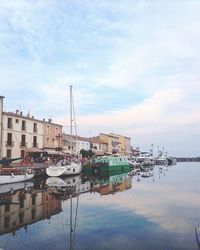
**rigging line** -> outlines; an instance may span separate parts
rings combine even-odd
[[[73,228],[74,232],[73,237],[72,249],[74,249],[75,236],[76,226],[77,216],[78,210],[79,196],[78,194],[77,198],[76,209],[75,216],[74,229]]]
[[[72,250],[72,230],[73,232],[72,225],[72,193],[70,196],[70,250]]]

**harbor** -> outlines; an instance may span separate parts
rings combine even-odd
[[[91,250],[110,249],[120,250],[122,246],[127,250],[138,249],[144,250],[148,249],[153,250],[171,250],[180,249],[184,250],[199,249],[195,231],[200,221],[199,181],[200,169],[199,163],[179,163],[175,165],[155,166],[152,171],[152,175],[146,178],[142,176],[141,171],[134,174],[130,172],[104,175],[80,175],[64,177],[55,177],[41,176],[25,182],[0,185],[0,248],[10,250],[16,249],[16,243],[21,250],[34,249],[72,249],[76,250],[86,249]]]
[[[108,0],[94,1],[90,0],[42,1],[10,0],[12,1],[0,1],[0,164],[0,250],[200,250],[200,142],[199,138],[200,130],[200,86],[199,82],[200,76],[199,66],[200,58],[200,1],[166,1],[160,0],[152,1]]]

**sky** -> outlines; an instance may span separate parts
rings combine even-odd
[[[73,84],[73,95],[78,135],[87,137],[110,132],[127,136],[131,138],[133,147],[138,147],[142,150],[150,150],[152,143],[155,153],[164,147],[164,151],[173,156],[200,156],[200,112],[199,108],[200,104],[200,1],[196,0],[145,0],[75,0],[52,0],[46,1],[0,0],[0,95],[5,96],[4,103],[4,111],[14,111],[19,108],[25,115],[29,112],[37,119],[52,118],[54,122],[64,125],[64,131],[69,132],[69,86]]]

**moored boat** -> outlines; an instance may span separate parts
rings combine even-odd
[[[63,165],[62,164],[64,163],[59,162],[55,165],[49,166],[46,170],[46,174],[51,177],[58,177],[64,175],[73,175],[80,174],[81,170],[81,163],[79,162],[74,162],[72,161],[71,163],[67,163]]]
[[[29,180],[33,178],[35,174],[31,173],[31,170],[17,168],[9,167],[3,167],[1,168],[0,169],[0,184],[6,184],[10,183],[21,182]]]
[[[74,121],[75,130],[76,132],[76,127],[75,118],[73,101],[72,92],[72,85],[70,85],[70,134],[71,138],[70,140],[71,144],[70,149],[70,158],[68,159],[63,159],[59,161],[55,164],[50,166],[46,169],[46,174],[51,177],[57,177],[67,175],[75,175],[80,174],[81,170],[82,170],[82,166],[78,155],[74,156],[73,156],[71,151],[72,149],[72,129],[73,125],[72,122]],[[75,140],[75,144],[76,146],[76,142]]]
[[[131,167],[131,166],[127,159],[123,157],[117,156],[100,156],[102,157],[98,157],[94,158],[87,163],[84,167],[84,172],[88,172],[102,174],[106,174],[112,172],[129,172]]]

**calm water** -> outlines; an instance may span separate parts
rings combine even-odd
[[[125,174],[104,178],[84,178],[83,184],[74,186],[72,189],[68,187],[64,190],[52,186],[52,182],[59,186],[60,179],[49,179],[26,183],[25,189],[22,183],[12,187],[12,191],[8,192],[11,187],[5,185],[0,187],[0,248],[7,250],[49,249],[106,250],[136,249],[147,250],[198,249],[195,233],[195,228],[200,222],[200,163],[179,163],[179,164],[159,170],[159,166],[154,168],[154,176],[145,179],[140,176],[129,177]],[[65,183],[69,182],[80,183],[80,179],[77,177],[73,179],[65,179]]]

